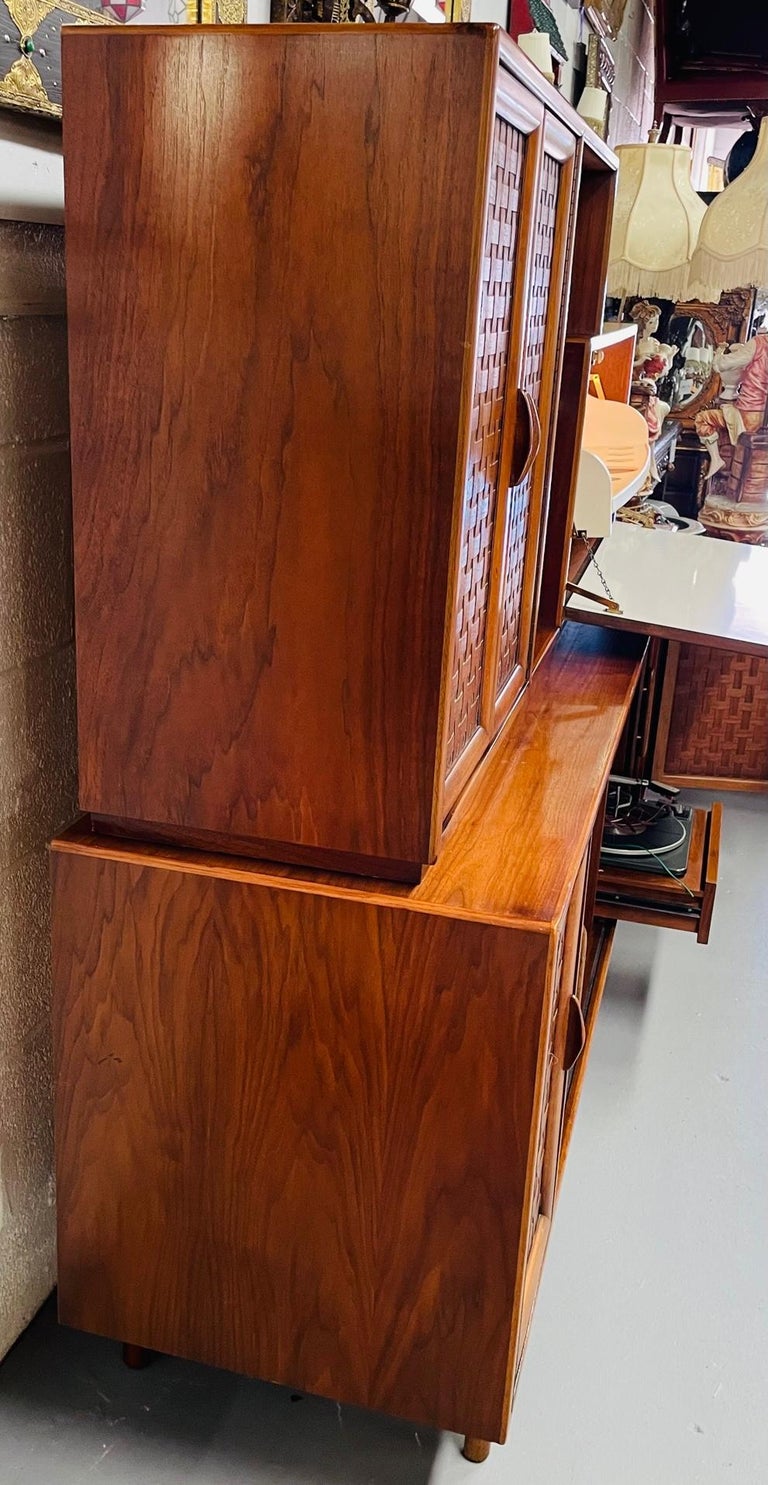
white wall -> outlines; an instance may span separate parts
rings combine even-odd
[[[0,219],[59,223],[63,222],[63,168],[60,130],[56,127],[0,108]],[[247,0],[248,23],[259,24],[269,22],[269,0]]]
[[[63,221],[63,168],[60,131],[56,127],[16,115],[3,108],[0,112],[0,219],[59,223]]]

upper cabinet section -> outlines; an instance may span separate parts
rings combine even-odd
[[[492,27],[402,27],[246,27],[231,31],[70,31],[64,40],[66,214],[74,498],[81,804],[99,823],[261,856],[414,879],[437,852],[444,820],[528,676],[541,518],[548,497],[549,435],[559,376],[558,335],[565,303],[583,125]]]

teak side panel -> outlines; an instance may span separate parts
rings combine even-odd
[[[618,179],[614,159],[612,167],[595,149],[595,136],[590,134],[585,140],[578,206],[575,225],[574,268],[571,290],[567,330],[569,336],[593,336],[601,331],[603,318],[612,221]]]
[[[95,843],[89,855],[53,854],[60,1313],[68,1324],[489,1439],[505,1436],[507,1369],[519,1311],[530,1137],[540,1085],[540,1025],[549,964],[549,936],[258,887],[248,883],[107,859]]]
[[[182,850],[176,842],[145,844],[101,835],[96,844],[87,821],[80,821],[56,841],[56,850],[89,853],[97,846],[103,857],[137,861],[150,856],[169,870],[183,870],[385,905],[407,904],[418,911],[506,924],[553,924],[565,910],[624,729],[642,667],[643,644],[637,638],[567,623],[534,675],[524,697],[450,820],[440,857],[413,886],[213,854],[221,847],[200,842],[198,851]]]
[[[261,28],[230,32],[71,32],[64,37],[67,240],[75,540],[81,805],[98,814],[348,853],[420,865],[432,855],[437,833],[435,776],[441,776],[440,709],[456,465],[465,375],[467,319],[476,295],[478,204],[485,189],[487,129],[498,42],[491,29],[373,28],[354,38],[327,29]]]
[[[418,911],[517,926],[557,923],[566,908],[627,720],[642,667],[643,645],[637,638],[567,623],[537,670],[521,702],[491,751],[485,766],[472,781],[449,824],[440,857],[414,886],[214,854],[216,846],[184,851],[176,842],[137,844],[136,840],[102,836],[95,842],[87,820],[78,822],[56,841],[56,850],[90,854],[96,846],[104,857],[135,862],[150,856],[169,870],[189,871],[388,906],[403,903]]]

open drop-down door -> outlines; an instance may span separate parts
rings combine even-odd
[[[600,569],[619,611],[615,612],[574,593],[564,611],[569,619],[633,632],[659,639],[768,656],[768,550],[685,534],[651,531],[618,522],[609,538],[604,539],[596,554]],[[597,881],[596,916],[680,928],[696,933],[700,942],[707,943],[717,882],[722,807],[718,803],[707,810],[695,810],[690,864],[684,879],[675,880],[662,873],[655,877],[614,867],[600,868]],[[605,590],[592,563],[579,578],[579,587],[602,596]]]
[[[564,613],[570,619],[657,637],[768,656],[768,550],[689,534],[651,531],[618,522],[611,535],[602,542],[596,555],[600,568],[620,612],[609,612],[596,601],[573,594]],[[603,597],[604,590],[591,563],[579,580],[579,587]]]

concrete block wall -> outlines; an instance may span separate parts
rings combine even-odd
[[[0,899],[0,1358],[8,1349],[51,1289],[54,1281],[54,1193],[53,1189],[49,944],[48,840],[76,810],[76,758],[70,498],[62,230],[55,226],[0,220],[0,871],[3,877]]]
[[[608,44],[616,64],[616,80],[612,95],[608,137],[611,144],[645,142],[654,121],[654,33],[653,0],[628,0],[618,37]],[[548,0],[555,15],[568,52],[572,58],[575,42],[586,40],[587,30],[581,19],[580,12],[564,0]],[[573,69],[566,69],[563,76],[563,91],[573,100]]]
[[[612,145],[647,141],[649,132],[654,122],[654,31],[653,0],[629,0],[619,36],[611,45],[616,64],[616,79],[611,107],[609,130],[609,141]]]

